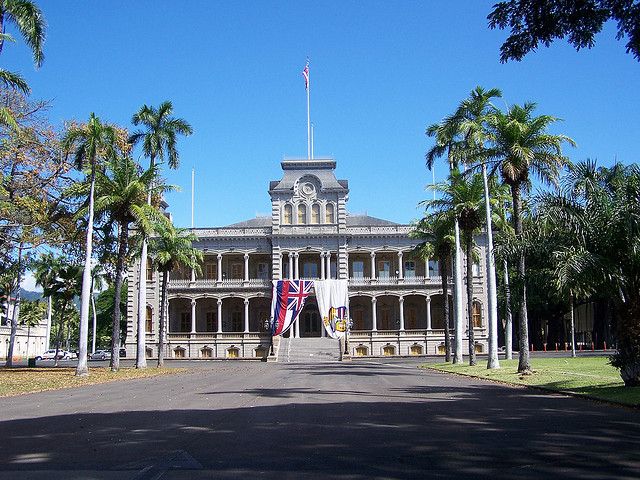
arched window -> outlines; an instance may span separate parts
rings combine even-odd
[[[146,306],[146,320],[145,329],[147,333],[151,333],[153,330],[153,310],[151,306]]]
[[[314,224],[319,224],[320,222],[320,205],[318,204],[313,204],[312,206],[311,219],[311,223]]]
[[[287,224],[288,225],[292,224],[292,205],[290,204],[285,204],[284,209],[284,213],[283,224]]]
[[[482,310],[480,302],[474,301],[472,307],[472,320],[473,326],[474,328],[481,327],[482,325]]]
[[[306,207],[303,203],[298,205],[297,213],[298,225],[303,225],[307,223]]]
[[[330,203],[329,202],[326,206],[326,222],[324,223],[330,224],[335,223],[335,214],[334,205]]]

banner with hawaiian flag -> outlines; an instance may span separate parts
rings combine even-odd
[[[272,309],[272,318],[271,320],[272,332],[274,336],[283,335],[297,319],[304,306],[306,298],[309,296],[313,287],[313,281],[303,280],[273,280]]]

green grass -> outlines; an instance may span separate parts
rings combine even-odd
[[[501,369],[495,370],[487,370],[485,361],[480,361],[478,365],[473,367],[463,364],[427,364],[422,367],[449,372],[511,384],[531,386],[567,393],[571,393],[601,400],[634,406],[640,406],[640,387],[625,387],[620,377],[618,370],[610,365],[607,357],[580,357],[574,358],[532,358],[531,362],[534,373],[530,375],[520,375],[516,373],[518,360],[500,360]]]
[[[107,368],[99,367],[89,369],[90,374],[86,377],[75,377],[75,368],[0,368],[0,397],[11,396],[42,391],[61,389],[138,378],[143,378],[171,374],[182,373],[186,369],[168,368],[157,368],[153,367],[145,369],[122,368],[117,372],[112,372]]]

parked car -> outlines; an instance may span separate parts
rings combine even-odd
[[[49,349],[44,352],[40,355],[36,356],[36,361],[45,360],[51,360],[55,359],[56,353],[56,349]],[[60,359],[69,359],[70,357],[69,352],[63,350],[59,350],[57,358]]]
[[[96,350],[95,352],[90,355],[90,359],[93,360],[102,360],[111,359],[111,352],[107,350]]]

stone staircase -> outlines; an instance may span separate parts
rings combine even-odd
[[[283,338],[280,347],[278,354],[278,361],[285,363],[302,363],[306,364],[313,363],[336,362],[340,360],[340,352],[337,340],[328,338]]]

